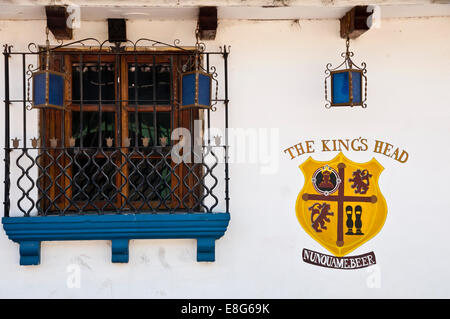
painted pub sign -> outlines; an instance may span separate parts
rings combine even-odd
[[[297,198],[296,205],[296,215],[303,229],[315,240],[336,257],[321,254],[305,249],[303,253],[303,258],[305,262],[331,268],[353,269],[366,267],[376,263],[374,254],[370,253],[365,255],[342,258],[375,236],[383,227],[387,214],[387,205],[378,185],[378,180],[383,168],[375,158],[366,163],[357,163],[346,158],[341,151],[334,159],[324,162],[315,160],[310,157],[299,166],[305,177],[305,183]]]

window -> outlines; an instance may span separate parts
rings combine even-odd
[[[174,101],[178,100],[180,85],[179,71],[186,57],[168,53],[107,55],[66,54],[62,52],[54,66],[67,73],[66,94],[69,102],[66,111],[46,109],[41,112],[41,135],[58,141],[57,147],[41,155],[40,190],[45,193],[40,208],[47,213],[78,211],[88,212],[127,211],[186,210],[201,211],[201,194],[204,185],[200,182],[203,167],[192,164],[176,164],[171,158],[171,133],[175,127],[191,128],[194,119],[200,119],[202,110],[177,110]]]
[[[70,240],[111,240],[111,262],[128,262],[129,239],[174,238],[189,238],[197,240],[197,261],[215,261],[215,241],[224,235],[230,219],[229,208],[229,176],[227,135],[228,121],[228,50],[225,45],[219,52],[201,52],[201,58],[205,68],[214,78],[222,73],[223,95],[219,99],[217,86],[213,104],[219,103],[221,109],[198,110],[177,108],[181,86],[181,66],[187,65],[192,52],[179,47],[147,39],[138,39],[132,47],[95,48],[87,44],[97,42],[93,37],[49,49],[34,51],[39,47],[33,43],[28,46],[30,53],[12,52],[12,46],[5,45],[4,55],[5,89],[5,161],[4,188],[5,194],[3,226],[9,238],[20,245],[20,265],[36,265],[40,263],[41,241]],[[33,104],[33,74],[37,74],[36,61],[43,69],[46,52],[50,53],[50,70],[66,74],[63,84],[66,106],[62,109]],[[193,163],[180,162],[172,158],[171,150],[176,146],[169,138],[177,127],[183,127],[191,131],[191,143],[202,146],[181,154],[184,159],[189,155],[200,160]],[[194,123],[198,118],[205,127],[205,137],[192,134]],[[9,89],[13,79],[16,92],[22,91],[21,100],[10,100]],[[19,70],[22,64],[22,90],[17,90]],[[53,88],[54,96],[64,96],[60,90]],[[215,72],[215,66],[220,64],[224,65],[220,72]],[[38,95],[47,96],[47,85]],[[39,133],[32,130],[37,118]],[[149,47],[135,46],[139,43],[150,43]],[[220,138],[221,122],[223,126],[223,143]],[[22,214],[24,217],[10,216],[11,212]],[[218,128],[213,137],[208,129]],[[19,136],[20,125],[24,129]],[[45,215],[59,215],[50,218]]]

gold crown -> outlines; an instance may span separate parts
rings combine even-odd
[[[321,173],[323,174],[327,172],[327,173],[331,174],[332,172],[332,170],[330,166],[326,165],[325,166],[321,168]]]

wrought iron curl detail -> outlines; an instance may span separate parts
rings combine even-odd
[[[215,94],[214,103],[211,104],[211,111],[215,112],[217,109],[217,107],[215,105],[219,102],[217,101],[218,95],[218,89],[219,83],[217,77],[218,79],[218,74],[215,66],[210,66],[208,72],[209,73],[211,74],[211,77],[214,82],[215,90]]]
[[[27,74],[27,88],[26,105],[26,109],[28,110],[32,110],[33,106],[30,97],[31,83],[32,76],[35,71],[39,70],[39,67],[34,68],[34,66],[33,64],[29,64],[27,67],[26,76]]]
[[[140,38],[134,42],[130,40],[126,41],[132,43],[133,47],[133,50],[136,52],[139,48],[138,44],[142,42],[149,42],[152,48],[153,47],[167,47],[179,50],[185,52],[190,52],[190,51],[180,46],[179,46],[181,42],[179,39],[175,39],[173,43],[174,44],[170,44],[156,40],[151,39],[147,38]],[[145,48],[145,46],[142,47]]]
[[[225,54],[229,54],[231,49],[231,45],[226,46],[225,44],[222,48],[222,46],[219,47],[220,53]]]
[[[28,44],[28,51],[33,54],[41,54],[73,46],[77,44],[79,44],[84,47],[86,47],[87,46],[85,42],[90,41],[92,41],[96,43],[96,45],[101,49],[93,50],[96,51],[101,50],[104,44],[104,43],[109,42],[106,40],[102,43],[98,40],[94,38],[90,37],[91,38],[86,38],[75,41],[69,43],[57,45],[52,47],[46,47],[44,48],[33,42]],[[88,46],[90,50],[92,49],[92,45]]]

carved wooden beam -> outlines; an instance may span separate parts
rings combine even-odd
[[[68,23],[67,22],[69,18],[69,14],[66,6],[58,5],[52,6],[45,6],[46,12],[47,22],[47,26],[51,32],[52,32],[56,39],[61,40],[68,40],[72,39],[73,34],[72,29],[68,27]]]
[[[343,16],[340,20],[340,33],[341,37],[345,39],[347,38],[354,39],[358,37],[370,29],[370,25],[368,23],[368,18],[374,13],[366,6],[355,6]]]
[[[217,25],[217,7],[200,7],[198,21],[200,37],[201,40],[214,40],[216,35]]]

